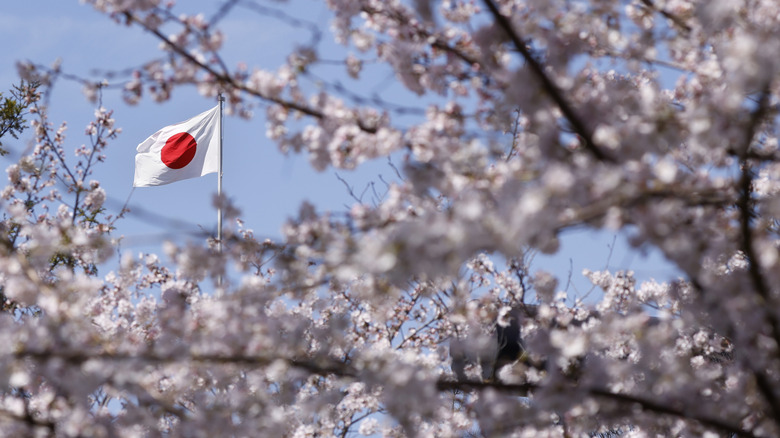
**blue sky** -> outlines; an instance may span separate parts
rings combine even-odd
[[[15,64],[19,59],[47,65],[60,58],[65,72],[94,77],[94,71],[118,71],[133,67],[160,55],[158,41],[138,28],[121,26],[76,0],[35,0],[5,3],[0,11],[0,35],[6,43],[0,54],[0,89],[5,90],[18,81]],[[224,123],[224,191],[242,211],[242,218],[258,237],[278,237],[280,228],[286,219],[295,215],[301,202],[308,200],[320,209],[341,211],[353,201],[334,171],[315,172],[309,165],[306,156],[283,156],[265,135],[264,109],[258,108],[255,118],[248,121],[226,116]],[[217,214],[211,205],[211,196],[216,192],[217,176],[212,175],[158,187],[136,189],[129,200],[136,213],[119,223],[118,233],[125,236],[124,250],[135,252],[159,252],[161,238],[187,239],[187,231],[215,230]],[[112,201],[107,207],[115,210],[131,194],[135,149],[137,145],[161,127],[184,120],[213,106],[217,102],[199,96],[192,87],[176,89],[171,100],[160,105],[145,97],[136,107],[122,103],[118,90],[109,90],[103,96],[103,106],[115,110],[114,116],[123,133],[108,148],[106,162],[96,168],[93,176],[102,183]],[[560,253],[554,257],[538,256],[535,265],[560,275],[563,288],[570,268],[573,272],[571,292],[586,293],[590,284],[579,274],[584,269],[634,269],[640,278],[668,279],[673,273],[657,253],[651,251],[649,259],[627,246],[623,237],[610,232],[577,231],[564,234]],[[227,36],[224,54],[228,66],[244,60],[248,65],[275,70],[294,44],[308,42],[312,36],[304,29],[292,27],[278,20],[267,18],[258,27],[259,15],[244,11],[228,16],[220,25]],[[92,116],[95,106],[84,98],[79,84],[61,79],[54,88],[50,117],[53,123],[69,122],[68,145],[75,147],[87,141],[82,132]],[[387,180],[393,180],[393,170],[381,159],[356,171],[337,172],[360,193],[373,180],[381,189],[380,173]],[[387,72],[377,71],[357,90],[367,92],[382,89],[399,104],[417,105],[418,101],[395,84],[388,84]],[[327,10],[323,3],[309,1],[292,1],[297,18],[322,25],[325,40],[329,39]],[[208,15],[217,9],[221,1],[189,0],[177,6],[180,11],[203,11]],[[345,50],[331,43],[321,43],[321,57]],[[10,157],[15,159],[27,143],[20,141],[7,143],[16,153]],[[337,73],[335,66],[322,74]],[[6,158],[0,161],[4,167],[11,162]],[[29,130],[22,139],[29,141]],[[154,215],[139,214],[141,209]]]
[[[14,2],[0,11],[0,28],[5,41],[19,41],[1,53],[0,82],[5,89],[17,81],[15,62],[25,59],[47,66],[59,58],[65,72],[87,76],[95,70],[122,70],[159,56],[158,41],[139,29],[120,26],[77,1],[50,1]],[[318,203],[328,208],[339,208],[350,200],[341,183],[332,172],[312,173],[305,156],[282,156],[266,137],[262,107],[254,120],[249,121],[226,116],[224,128],[224,191],[240,205],[245,219],[259,235],[276,236],[284,219],[294,213],[302,200],[326,200]],[[117,90],[106,90],[103,99],[104,106],[115,111],[114,117],[124,132],[108,147],[106,163],[96,168],[94,175],[103,185],[112,199],[123,202],[131,193],[135,150],[137,144],[161,127],[184,120],[215,105],[216,101],[200,97],[191,86],[176,90],[170,101],[158,105],[147,98],[135,106],[124,105]],[[131,203],[156,214],[211,229],[215,227],[216,214],[211,206],[211,196],[216,190],[217,175],[208,175],[201,178],[153,188],[138,188],[132,193]],[[251,20],[236,19],[225,22],[229,37],[227,44],[229,59],[238,53],[241,46],[249,56],[248,63],[270,68],[278,65],[285,56],[284,45],[278,42],[292,40],[289,27],[281,24],[277,28],[266,28],[268,35],[250,36]],[[81,92],[81,85],[61,79],[54,87],[50,118],[55,124],[67,119],[69,143],[75,146],[84,142],[83,129],[91,118],[95,105],[86,101]],[[161,232],[176,233],[182,230],[172,229],[161,223],[147,223],[132,214],[122,228],[130,240]],[[214,10],[213,2],[200,2],[205,10]],[[343,171],[342,177],[351,180],[357,176]],[[25,144],[13,143],[18,151]],[[355,178],[355,184],[362,185],[365,181]]]

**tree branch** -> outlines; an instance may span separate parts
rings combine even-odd
[[[755,134],[766,113],[770,94],[769,84],[767,84],[752,115],[745,133],[745,138],[742,146],[740,164],[741,175],[739,180],[740,196],[737,202],[737,206],[740,214],[740,231],[741,237],[740,248],[747,260],[749,277],[754,288],[760,299],[759,306],[764,309],[765,316],[770,326],[773,337],[777,346],[776,349],[780,349],[780,324],[772,312],[770,289],[761,271],[754,243],[751,226],[751,220],[754,214],[751,204],[752,198],[753,172],[747,156]],[[771,409],[776,424],[780,424],[780,400],[775,392],[769,376],[762,370],[751,367],[759,390]]]
[[[660,187],[658,188],[649,188],[628,196],[621,193],[611,196],[604,196],[600,199],[591,201],[587,204],[577,208],[573,206],[568,214],[560,222],[557,228],[558,231],[578,225],[584,224],[601,218],[613,207],[619,207],[623,209],[628,209],[648,203],[655,200],[679,200],[689,207],[698,206],[704,206],[721,207],[733,205],[733,196],[729,196],[728,190],[718,189],[685,191]]]
[[[138,355],[119,353],[100,353],[92,354],[80,352],[28,351],[19,351],[14,355],[18,358],[29,358],[41,360],[47,360],[55,358],[74,364],[81,364],[91,359],[98,359],[123,361],[136,359],[159,363],[178,362],[185,361],[256,366],[266,366],[278,360],[286,361],[290,366],[304,370],[317,375],[332,375],[355,379],[359,379],[359,372],[350,365],[336,359],[312,360],[302,360],[289,358],[242,355],[185,355],[177,354],[171,357],[159,356],[152,353],[143,353]],[[754,434],[722,420],[692,413],[684,409],[677,408],[667,403],[627,394],[616,393],[602,388],[585,388],[584,391],[591,396],[604,398],[621,403],[638,406],[643,410],[663,415],[667,415],[686,420],[691,420],[722,431],[742,437],[755,438]],[[437,389],[441,391],[461,390],[461,391],[490,389],[520,396],[526,396],[533,391],[545,389],[543,385],[529,384],[512,384],[495,381],[457,381],[439,378],[436,382]]]
[[[432,32],[430,32],[422,26],[414,26],[414,32],[420,41],[428,41],[431,46],[437,49],[450,53],[471,66],[478,65],[482,65],[477,59],[471,56],[464,51],[450,45],[443,39]],[[373,6],[365,4],[361,5],[361,10],[371,15],[380,14],[392,19],[398,23],[409,24],[409,17],[398,10],[392,9],[389,3],[382,4],[383,9],[379,9]]]
[[[584,390],[590,395],[607,399],[627,405],[640,407],[642,410],[675,417],[685,420],[695,421],[705,426],[714,428],[733,435],[752,438],[757,437],[752,432],[746,431],[739,427],[716,418],[699,415],[672,406],[668,403],[656,401],[638,396],[613,392],[602,388],[588,388]],[[483,390],[488,389],[515,394],[521,396],[527,396],[531,391],[544,389],[543,386],[531,384],[507,384],[499,382],[467,381],[458,381],[438,380],[437,387],[441,391],[456,390]]]
[[[259,91],[237,82],[226,73],[216,71],[213,67],[199,60],[185,49],[175,44],[158,30],[148,26],[129,12],[124,13],[128,23],[135,22],[162,41],[176,53],[191,63],[197,66],[214,77],[219,82],[281,106],[287,109],[296,111],[318,119],[325,119],[326,115],[322,112],[318,110],[302,104],[277,97],[264,94]],[[368,126],[364,124],[361,120],[357,120],[356,124],[363,131],[370,134],[374,134],[378,131],[376,127]]]
[[[534,75],[540,82],[543,89],[559,108],[574,130],[582,138],[584,146],[593,156],[602,161],[615,162],[614,158],[606,153],[594,142],[592,130],[587,126],[564,96],[562,91],[557,87],[546,73],[541,63],[534,58],[506,16],[502,14],[492,0],[484,0],[485,4],[495,18],[496,22],[507,34],[515,47],[522,55],[526,63]]]
[[[757,437],[752,432],[746,431],[739,427],[716,418],[708,417],[696,414],[692,414],[684,409],[678,409],[672,406],[667,402],[660,402],[633,395],[617,393],[604,389],[598,388],[591,388],[587,391],[593,396],[602,397],[619,402],[639,406],[643,410],[676,417],[689,420],[697,421],[703,425],[715,428],[727,433],[743,437]]]
[[[664,9],[659,8],[650,0],[641,0],[648,8],[659,13],[666,18],[682,29],[686,32],[689,32],[693,29],[678,17]]]

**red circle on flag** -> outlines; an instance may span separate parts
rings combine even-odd
[[[161,151],[161,159],[166,166],[172,169],[181,169],[191,162],[195,155],[197,147],[197,143],[193,136],[185,132],[172,135],[166,142]]]

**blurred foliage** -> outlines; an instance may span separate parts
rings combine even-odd
[[[0,100],[2,103],[0,106],[0,156],[4,156],[8,154],[8,150],[3,147],[2,138],[9,134],[17,140],[19,135],[27,126],[24,118],[27,109],[32,101],[26,98],[29,92],[34,92],[38,85],[34,84],[26,83],[23,79],[19,85],[14,85],[10,91],[10,97],[5,97],[0,92]]]

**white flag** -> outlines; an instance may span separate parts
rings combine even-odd
[[[205,175],[211,173],[218,172],[220,124],[219,105],[184,122],[165,127],[156,132],[138,146],[135,164],[134,187],[156,186]]]

